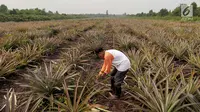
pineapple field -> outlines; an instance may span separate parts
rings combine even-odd
[[[128,19],[122,18],[120,19],[90,19],[49,21],[29,22],[12,22],[0,23],[0,111],[5,112],[97,112],[200,112],[200,81],[199,77],[200,71],[200,23],[157,20],[137,19]],[[117,49],[125,53],[129,58],[131,62],[131,68],[127,75],[122,87],[123,95],[120,100],[109,100],[110,77],[109,75],[105,78],[97,81],[96,78],[104,61],[98,59],[94,51],[97,47],[102,47],[105,49]]]

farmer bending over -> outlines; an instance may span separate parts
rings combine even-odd
[[[97,48],[95,51],[95,53],[100,57],[98,58],[104,59],[104,63],[100,72],[97,78],[106,76],[109,72],[111,76],[111,90],[114,95],[113,95],[112,99],[116,99],[120,98],[121,94],[121,86],[123,82],[127,72],[130,67],[130,62],[126,55],[124,54],[120,51],[113,49],[109,50],[105,50],[102,48]],[[112,72],[110,73],[112,65],[114,66],[114,68]]]

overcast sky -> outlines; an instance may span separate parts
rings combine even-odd
[[[50,10],[54,12],[57,11],[61,13],[77,14],[84,13],[105,13],[107,9],[108,11],[109,9],[109,13],[114,14],[121,14],[126,12],[128,14],[133,14],[141,12],[147,12],[151,9],[152,9],[157,12],[158,11],[162,8],[166,8],[170,10],[171,10],[180,5],[181,3],[185,3],[190,4],[190,3],[195,2],[200,6],[200,0],[0,0],[0,4],[4,4],[8,6],[9,9],[16,8],[20,9],[31,8],[37,8],[37,7],[41,9],[45,8],[46,10]]]

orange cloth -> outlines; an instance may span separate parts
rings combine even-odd
[[[100,74],[105,73],[107,74],[110,73],[112,65],[112,60],[113,62],[114,57],[111,53],[107,52],[105,52],[104,61],[104,63],[101,70]]]

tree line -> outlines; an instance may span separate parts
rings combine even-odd
[[[33,9],[7,9],[9,8],[5,5],[4,4],[0,5],[0,22],[13,21],[17,22],[22,21],[36,21],[53,20],[68,19],[72,19],[94,17],[108,17],[104,14],[70,14],[72,15],[66,14],[60,14],[57,10],[56,12],[48,11],[44,10],[46,9],[41,9],[37,8]],[[165,8],[161,9],[159,12],[155,12],[152,10],[151,10],[147,13],[141,12],[143,13],[132,14],[128,16],[146,17],[180,17],[181,15],[181,7],[179,6],[173,10],[169,10]],[[195,17],[200,17],[200,6],[198,6],[196,2],[194,2],[190,5],[193,5],[193,13]],[[111,17],[116,17],[114,16],[113,16]]]
[[[60,14],[57,10],[56,12],[48,11],[44,10],[46,9],[41,9],[37,8],[33,9],[7,9],[9,8],[5,5],[3,3],[0,7],[0,22],[13,21],[19,22],[20,21],[33,21],[50,20],[67,19],[84,18],[86,18],[86,16],[82,15],[74,15]]]
[[[132,16],[147,17],[159,16],[163,17],[168,16],[181,16],[181,7],[179,6],[177,7],[173,10],[172,11],[165,8],[161,9],[159,12],[155,12],[152,10],[151,10],[147,13],[142,13],[144,12],[140,13],[135,14],[137,15],[132,15]],[[197,17],[200,17],[200,5],[199,8],[196,2],[194,2],[190,4],[193,5],[193,15]]]

